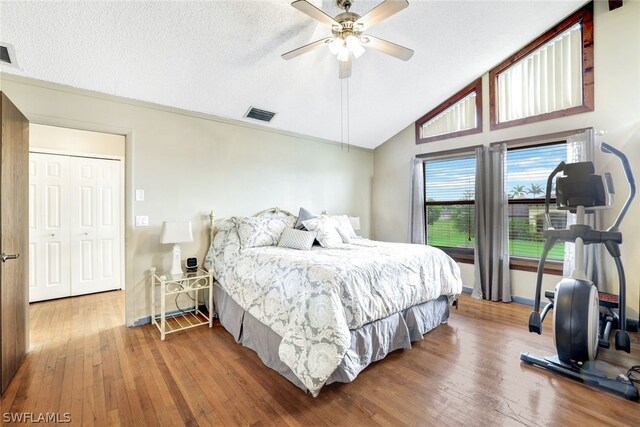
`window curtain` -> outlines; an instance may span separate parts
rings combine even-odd
[[[425,227],[425,181],[423,163],[422,159],[413,157],[411,161],[410,173],[411,177],[411,193],[410,210],[409,233],[409,242],[417,244],[426,244]]]
[[[474,91],[458,102],[426,123],[422,127],[422,138],[425,138],[474,128],[477,126],[476,119],[476,92]]]
[[[506,143],[490,147],[481,147],[476,150],[475,218],[475,250],[474,285],[472,296],[479,299],[507,302],[511,301],[511,285],[509,265],[508,195],[505,186],[505,171]]]
[[[567,139],[567,162],[571,163],[589,161],[594,161],[595,157],[595,133],[593,129],[589,129],[584,132],[572,136]],[[602,290],[606,288],[606,275],[604,259],[604,253],[605,249],[603,245],[585,245],[585,256],[586,276],[589,280],[593,281],[597,288]],[[566,277],[570,276],[575,266],[575,245],[572,243],[565,243],[565,248],[563,270],[563,275]],[[601,210],[593,214],[587,214],[585,217],[587,224],[596,229],[603,229]],[[576,222],[575,214],[567,213],[567,228]]]
[[[500,123],[507,121],[523,118],[574,107],[582,104],[582,30],[580,24],[575,24],[559,36],[537,49],[509,67],[498,75],[498,110]]]

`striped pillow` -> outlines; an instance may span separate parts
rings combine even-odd
[[[278,247],[283,247],[300,250],[310,250],[312,246],[316,236],[315,232],[304,231],[291,228],[285,228],[281,235],[278,243]]]

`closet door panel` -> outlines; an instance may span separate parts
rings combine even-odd
[[[29,267],[30,302],[70,296],[71,292],[70,277],[69,177],[69,157],[45,154],[31,153],[29,163]]]
[[[72,205],[77,207],[71,213],[72,258],[72,295],[78,295],[121,288],[120,261],[120,241],[121,237],[120,224],[120,162],[101,159],[71,158],[72,187],[77,188]]]
[[[121,288],[121,243],[123,238],[121,226],[121,179],[120,162],[106,161],[100,165],[98,180],[98,223],[100,280],[107,284],[112,283],[117,284],[117,288]]]

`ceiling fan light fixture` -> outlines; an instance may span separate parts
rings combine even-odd
[[[351,6],[354,0],[333,0],[343,12],[334,17],[330,16],[307,0],[295,0],[290,4],[296,9],[331,29],[332,35],[297,48],[281,55],[282,59],[289,60],[327,45],[331,53],[335,55],[339,61],[339,79],[345,79],[351,76],[352,60],[361,57],[369,48],[405,61],[409,60],[413,54],[413,50],[373,36],[362,35],[363,31],[368,31],[371,27],[404,9],[409,5],[408,0],[383,0],[363,16],[350,11]]]
[[[351,35],[349,35],[346,39],[346,44],[347,48],[351,51],[356,59],[360,57],[361,55],[365,53],[365,50],[357,36]]]
[[[335,37],[329,44],[329,48],[332,54],[337,55],[340,51],[340,50],[344,45],[345,44],[344,40],[338,37]]]
[[[350,56],[350,51],[346,45],[343,45],[337,54],[337,59],[344,62],[349,60]]]

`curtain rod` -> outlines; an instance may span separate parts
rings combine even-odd
[[[552,133],[519,138],[508,140],[504,140],[490,143],[489,146],[493,146],[503,144],[510,146],[524,144],[531,142],[539,142],[545,140],[549,140],[557,138],[565,137],[585,132],[585,131],[595,129],[592,127],[588,127],[586,128],[581,128],[570,130]]]
[[[475,145],[463,147],[447,150],[427,153],[419,154],[414,156],[415,159],[423,159],[435,157],[443,157],[472,152],[476,149],[484,145],[478,144],[480,145]]]

